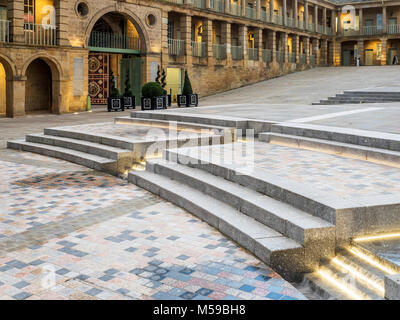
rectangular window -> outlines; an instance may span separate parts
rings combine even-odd
[[[380,30],[382,29],[382,14],[377,14],[377,29]]]
[[[34,24],[35,22],[35,0],[24,0],[24,23],[27,24]],[[27,28],[26,26],[25,28]]]
[[[7,7],[1,6],[0,7],[0,20],[4,21],[7,20]]]
[[[168,38],[170,39],[174,39],[174,21],[169,20],[168,23]]]

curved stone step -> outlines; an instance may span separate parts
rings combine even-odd
[[[400,152],[383,149],[368,147],[345,143],[327,140],[291,135],[275,133],[263,133],[259,135],[259,140],[265,142],[283,145],[293,147],[326,152],[345,156],[347,155],[357,159],[386,164],[393,166],[400,167]]]
[[[163,176],[147,171],[130,171],[128,177],[128,181],[153,193],[179,206],[200,218],[231,238],[239,244],[251,252],[287,279],[298,280],[301,274],[308,270],[304,264],[305,254],[303,246],[293,240],[288,238],[226,204],[207,195],[193,188]]]
[[[82,152],[61,147],[54,146],[36,143],[28,142],[22,140],[18,141],[11,141],[7,142],[7,147],[12,149],[30,152],[39,154],[64,160],[84,166],[93,169],[106,172],[112,174],[116,175],[119,173],[118,170],[117,161],[94,155]]]
[[[151,171],[187,185],[231,206],[282,234],[287,237],[292,239],[304,246],[307,260],[306,262],[310,267],[314,267],[318,265],[321,257],[333,257],[335,248],[335,227],[326,221],[305,212],[287,204],[276,200],[245,187],[216,176],[204,171],[164,160],[163,159],[147,161],[147,169]]]

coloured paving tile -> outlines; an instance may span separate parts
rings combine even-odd
[[[327,194],[349,199],[353,199],[359,197],[389,195],[400,194],[400,169],[392,167],[344,157],[312,151],[259,142],[254,142],[254,170],[260,170],[287,180],[303,184]],[[202,147],[200,151],[201,159],[209,159],[223,165],[239,168],[253,163],[252,153],[247,154],[251,156],[237,157],[232,161],[231,155],[226,162],[224,156],[225,151],[231,149],[230,145],[221,146]],[[236,144],[245,151],[249,144]],[[189,149],[185,151],[181,148],[181,152],[188,152],[196,149]]]
[[[282,300],[305,299],[303,295],[271,269],[210,226],[185,211],[117,178],[86,169],[60,160],[18,152],[19,163],[13,163],[9,160],[0,162],[2,177],[0,188],[8,193],[2,197],[0,216],[2,226],[0,239],[0,299],[212,299],[277,299]],[[65,171],[45,168],[46,163],[50,166],[64,166],[69,169]],[[1,250],[7,239],[13,240],[7,252]],[[53,234],[41,233],[49,225]],[[15,222],[5,223],[8,219]],[[66,210],[72,214],[65,215]],[[11,210],[22,210],[17,213]],[[32,221],[39,223],[33,226]]]
[[[168,137],[175,132],[172,132],[168,129],[161,127],[149,125],[125,124],[116,124],[111,122],[107,123],[84,125],[67,127],[63,127],[63,129],[84,133],[94,133],[100,135],[102,134],[131,139],[137,141],[141,141],[152,140],[155,138],[164,137],[168,138]],[[187,137],[198,136],[198,132],[192,132],[192,130],[179,128],[178,130],[180,137]],[[209,135],[213,133],[207,130],[203,132],[203,135]]]

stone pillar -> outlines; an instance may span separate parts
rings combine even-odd
[[[210,59],[213,59],[213,35],[212,24],[212,20],[208,19],[204,19],[203,22],[203,33],[205,36],[205,42],[204,40],[202,41],[206,43],[206,56],[209,60],[209,64],[211,63]]]
[[[386,65],[387,63],[387,39],[381,39],[381,65]]]
[[[63,46],[70,46],[70,43],[68,37],[68,33],[69,25],[68,20],[70,19],[68,6],[68,2],[66,1],[61,0],[57,0],[54,2],[56,13],[56,17],[57,35],[58,45]]]
[[[230,13],[230,0],[225,0],[224,5],[225,5],[224,8],[224,12],[226,13]]]
[[[288,33],[284,32],[281,33],[282,44],[283,60],[286,64],[288,61]]]
[[[323,9],[323,33],[326,34],[327,32],[327,9],[325,6]]]
[[[227,60],[228,66],[232,64],[231,42],[231,24],[227,22],[222,22],[221,25],[221,40],[222,44],[226,44],[227,56]]]
[[[314,28],[315,30],[313,31],[318,32],[318,6],[316,3],[314,6]]]
[[[168,65],[169,58],[168,45],[168,12],[166,11],[162,11],[162,15],[161,36],[161,65],[164,70]]]
[[[269,3],[270,18],[270,22],[274,21],[273,20],[274,10],[274,0],[270,0]]]
[[[261,20],[261,0],[256,0],[256,18],[257,20]]]
[[[336,14],[335,10],[331,10],[331,26],[332,34],[335,35],[336,35]]]
[[[299,63],[299,55],[300,43],[300,39],[299,35],[293,35],[292,38],[292,51],[295,55],[295,62],[298,63]]]
[[[298,26],[298,0],[293,0],[293,11],[294,27],[297,28]]]
[[[254,35],[255,39],[255,47],[258,48],[258,59],[261,64],[262,62],[262,56],[263,42],[262,44],[263,38],[263,29],[261,28],[257,28],[255,31]]]
[[[342,34],[342,30],[341,15],[341,10],[340,8],[337,12],[337,31],[338,35],[341,35]]]
[[[6,80],[6,87],[7,85],[6,94],[6,104],[7,102],[6,111],[6,117],[20,117],[25,116],[25,88],[26,78],[17,77],[11,80]]]
[[[244,66],[247,67],[248,58],[248,54],[247,49],[248,45],[247,44],[248,30],[247,26],[243,25],[240,25],[239,28],[239,45],[242,46],[243,50],[243,56]]]
[[[7,0],[7,18],[10,22],[10,29],[11,41],[15,43],[25,43],[24,30],[24,0]]]
[[[286,27],[287,23],[287,4],[286,0],[282,0],[282,8],[283,14],[282,12],[283,16],[283,25],[285,25]]]
[[[247,0],[241,0],[241,15],[245,17],[246,15]]]
[[[211,1],[209,0],[205,0],[205,5],[206,9],[211,9]]]
[[[308,0],[304,0],[304,26],[307,31],[308,25]]]
[[[318,57],[319,49],[319,40],[317,38],[313,38],[312,41],[312,53],[310,54],[314,55],[315,59],[315,64],[318,65],[318,59],[319,61]]]
[[[309,48],[310,38],[308,37],[304,37],[303,40],[303,47],[305,56],[306,64],[309,64],[310,59],[309,58],[310,53],[309,52]]]
[[[192,19],[190,15],[182,15],[180,19],[181,33],[182,40],[185,40],[185,47],[186,63],[189,65],[193,64],[192,63],[192,56],[191,35],[191,27]]]
[[[363,10],[361,7],[359,10],[359,30],[360,34],[363,34]]]
[[[321,40],[321,64],[324,65],[328,65],[328,42],[325,38],[324,40]]]
[[[333,44],[334,52],[334,66],[340,66],[341,64],[341,42],[337,41],[336,40]]]
[[[387,31],[387,13],[386,6],[382,7],[382,29],[383,33],[386,33]]]
[[[267,43],[268,49],[272,50],[271,51],[271,58],[273,62],[276,62],[276,31],[270,30],[268,30],[267,37]]]
[[[364,43],[364,41],[363,40],[359,40],[358,42],[357,40],[357,52],[358,56],[360,59],[360,64],[363,65],[364,65],[365,61]]]

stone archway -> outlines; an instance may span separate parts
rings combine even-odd
[[[8,58],[4,56],[0,55],[0,116],[6,116],[11,117],[15,113],[14,106],[14,91],[13,80],[16,75],[16,71],[15,64]]]
[[[60,113],[60,87],[61,69],[57,62],[51,58],[44,56],[34,56],[25,63],[22,74],[26,80],[25,83],[25,112],[28,113],[41,111],[45,111],[53,113]]]

